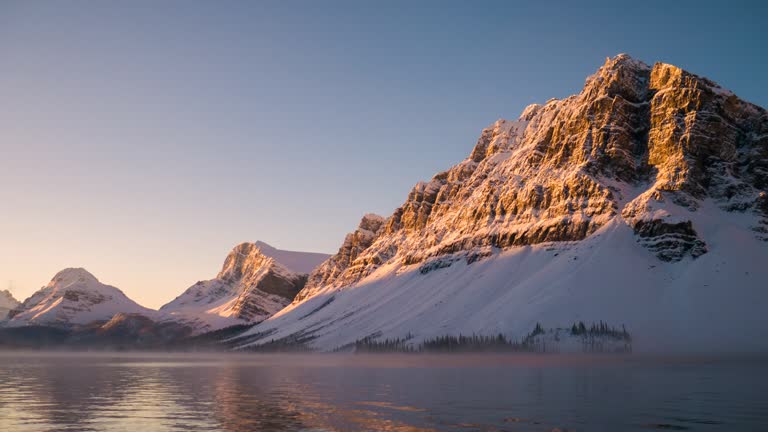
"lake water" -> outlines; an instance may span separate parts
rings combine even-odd
[[[556,429],[582,431],[680,430],[705,431],[768,431],[768,362],[766,358],[643,357],[526,355],[326,355],[70,354],[0,353],[0,431],[497,431],[551,431]]]

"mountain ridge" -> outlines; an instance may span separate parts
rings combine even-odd
[[[263,319],[291,300],[306,281],[306,274],[293,272],[278,261],[285,260],[294,268],[304,269],[314,266],[329,256],[322,254],[280,250],[262,242],[238,244],[230,253],[215,279],[197,283],[187,291],[204,286],[214,298],[208,298],[209,302],[196,310],[188,311],[183,307],[173,308],[174,300],[159,310],[143,307],[129,298],[118,288],[103,284],[92,274],[83,268],[69,268],[59,271],[48,284],[34,293],[22,303],[17,301],[8,292],[0,292],[0,313],[3,317],[2,326],[9,328],[24,326],[48,326],[77,331],[76,337],[92,341],[117,335],[124,338],[131,333],[133,327],[140,329],[141,337],[147,339],[164,340],[169,335],[184,335],[184,327],[199,333],[232,325],[247,324],[254,318]],[[190,302],[193,306],[201,300],[193,298]],[[217,299],[222,304],[211,305]],[[260,300],[259,292],[266,298]]]

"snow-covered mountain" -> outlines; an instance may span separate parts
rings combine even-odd
[[[307,281],[307,273],[329,256],[324,254],[285,251],[274,248],[262,242],[241,244],[235,247],[226,258],[222,269],[214,279],[197,282],[174,300],[161,307],[160,311],[164,316],[163,321],[172,320],[192,327],[196,333],[211,331],[234,325],[251,323],[264,320],[291,302]]]
[[[546,327],[570,327],[575,321],[603,321],[628,327],[640,349],[669,348],[766,349],[768,342],[760,335],[768,325],[768,289],[768,134],[768,115],[764,109],[744,101],[709,80],[665,63],[649,66],[624,54],[607,60],[578,95],[527,107],[516,121],[500,120],[483,131],[469,158],[413,188],[404,204],[385,220],[365,217],[358,231],[348,236],[338,253],[315,270],[293,304],[246,332],[243,347],[275,341],[299,342],[320,350],[332,350],[362,339],[409,338],[414,343],[436,336],[474,333],[522,338],[540,321]]]
[[[15,327],[28,325],[51,326],[68,328],[100,321],[106,322],[112,319],[115,314],[120,313],[140,314],[153,318],[157,312],[137,304],[117,288],[100,283],[91,273],[81,268],[68,268],[57,273],[50,282],[39,290],[8,314],[8,318],[3,324],[7,327]]]
[[[20,302],[14,298],[12,294],[8,290],[0,291],[0,320],[4,319],[10,311],[16,308],[20,305]]]

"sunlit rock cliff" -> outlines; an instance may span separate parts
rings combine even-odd
[[[743,100],[709,80],[665,63],[649,66],[624,54],[607,60],[575,96],[527,107],[517,120],[499,120],[483,131],[467,159],[413,188],[403,205],[386,219],[367,216],[355,233],[348,235],[338,253],[314,271],[294,303],[248,333],[248,347],[275,340],[293,340],[318,349],[334,349],[364,337],[423,337],[464,332],[523,336],[539,319],[563,326],[580,319],[632,324],[649,343],[662,322],[669,326],[664,341],[688,337],[691,344],[705,336],[689,333],[687,327],[740,310],[743,327],[767,324],[753,305],[766,303],[764,285],[768,257],[768,117],[765,110]],[[728,337],[717,328],[707,338]],[[750,342],[743,332],[733,338]]]

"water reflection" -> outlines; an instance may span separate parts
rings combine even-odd
[[[757,430],[768,421],[768,364],[762,359],[719,360],[689,359],[665,359],[511,356],[338,356],[190,355],[18,354],[0,354],[0,431],[279,431],[549,431],[556,428],[575,430]]]

